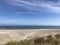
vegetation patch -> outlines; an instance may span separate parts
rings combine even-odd
[[[39,37],[34,39],[24,40],[18,42],[16,41],[12,41],[8,42],[5,44],[3,45],[60,45],[60,34],[55,34],[57,35],[51,35],[43,37]]]

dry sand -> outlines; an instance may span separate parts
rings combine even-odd
[[[10,29],[12,30],[6,29],[0,29],[0,44],[3,44],[12,40],[12,41],[17,40],[17,41],[27,39],[38,37],[45,36],[49,36],[47,35],[53,34],[60,33],[60,29]]]

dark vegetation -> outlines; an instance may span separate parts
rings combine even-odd
[[[18,41],[12,41],[5,44],[3,45],[60,45],[60,34],[55,34],[57,35],[50,35],[45,37],[41,37],[33,39],[25,40],[17,42]]]

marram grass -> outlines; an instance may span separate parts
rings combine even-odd
[[[45,37],[41,37],[33,39],[26,40],[20,41],[19,42],[15,41],[8,42],[5,44],[3,45],[60,45],[60,34],[55,34],[57,35],[50,35]]]

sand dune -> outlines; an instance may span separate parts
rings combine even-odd
[[[27,39],[34,38],[42,36],[47,36],[51,34],[53,34],[60,33],[60,29],[19,29],[21,30],[16,29],[10,30],[7,29],[3,30],[5,29],[0,29],[0,44],[3,44],[7,42],[13,40],[11,41],[18,40],[16,41]]]

